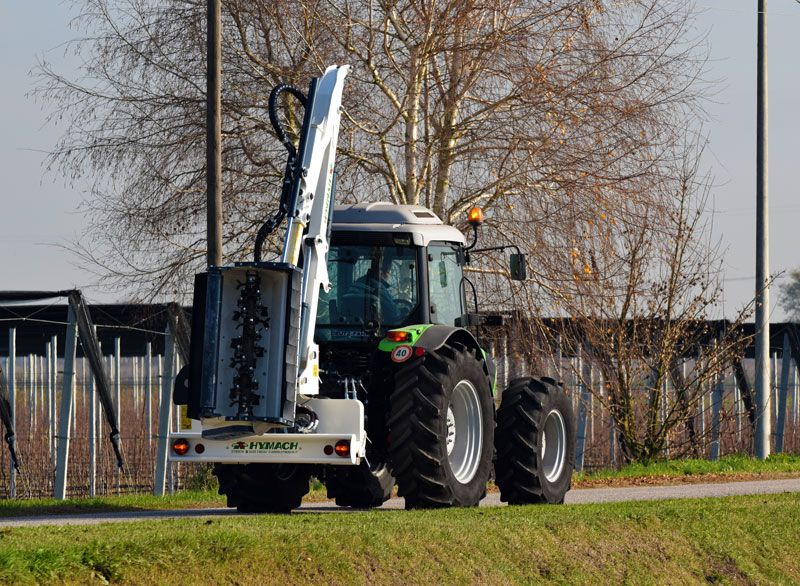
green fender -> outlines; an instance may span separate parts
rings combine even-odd
[[[408,332],[408,338],[402,341],[393,341],[384,336],[377,347],[381,351],[390,353],[400,346],[409,346],[414,349],[421,349],[432,352],[436,351],[447,343],[458,342],[468,347],[479,350],[483,357],[486,370],[492,384],[492,394],[495,395],[497,374],[495,365],[491,357],[479,344],[471,332],[463,328],[438,324],[422,324],[391,330],[391,332]]]

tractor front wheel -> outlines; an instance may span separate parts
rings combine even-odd
[[[501,500],[510,504],[563,503],[566,493],[570,488],[575,452],[575,419],[570,399],[561,386],[550,379],[526,378],[514,379],[503,394],[500,407],[497,414],[495,480],[500,490]]]
[[[493,453],[494,417],[490,383],[484,362],[475,349],[455,343],[412,359],[395,374],[395,389],[390,396],[389,447],[392,471],[397,480],[399,495],[405,498],[406,508],[429,508],[453,506],[476,506],[485,494]]]

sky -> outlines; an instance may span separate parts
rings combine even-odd
[[[82,288],[90,302],[125,302],[125,294],[100,291],[94,275],[78,266],[76,257],[64,247],[79,237],[86,220],[79,207],[90,182],[69,186],[59,176],[46,173],[42,164],[47,150],[59,137],[62,129],[46,122],[47,110],[28,95],[36,83],[29,73],[43,55],[66,73],[76,70],[78,58],[64,54],[63,43],[76,35],[69,25],[76,12],[70,3],[57,0],[0,0],[0,129],[0,175],[4,178],[0,224],[0,257],[4,261],[0,289],[47,289]],[[724,313],[729,318],[753,296],[755,267],[755,114],[756,0],[698,0],[697,34],[707,33],[710,59],[707,78],[718,81],[712,101],[705,105],[709,118],[702,130],[709,138],[703,166],[714,178],[710,216],[713,221],[713,234],[724,250]],[[769,146],[770,268],[774,274],[800,266],[797,237],[800,206],[796,176],[800,152],[800,79],[796,56],[800,55],[800,4],[792,0],[769,0]],[[785,315],[776,305],[777,291],[772,289],[772,321],[780,321]]]

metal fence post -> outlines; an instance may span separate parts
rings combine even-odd
[[[800,422],[800,407],[799,396],[800,387],[798,384],[798,365],[794,363],[792,369],[793,404],[793,423],[795,427],[795,436],[799,435],[797,427]]]
[[[22,393],[23,396],[29,396],[35,393],[38,386],[37,384],[38,360],[34,355],[29,355],[30,369],[30,375],[27,387],[27,392]]]
[[[145,371],[145,401],[146,405],[145,409],[146,423],[147,443],[149,447],[152,447],[152,382],[152,347],[150,342],[146,342]]]
[[[707,385],[705,381],[699,381],[698,384],[700,392],[700,416],[699,420],[700,426],[700,436],[702,439],[703,446],[705,446],[706,440],[706,389]]]
[[[721,454],[720,443],[720,421],[724,392],[724,374],[715,375],[715,380],[712,392],[712,424],[711,435],[710,460],[718,460]]]
[[[588,390],[584,376],[584,360],[582,348],[579,348],[577,362],[576,373],[581,373],[577,378],[580,391],[578,403],[578,423],[575,459],[575,470],[579,472],[583,470],[584,464],[587,425],[588,405],[589,401],[588,394]]]
[[[114,342],[114,383],[116,410],[116,419],[117,427],[120,428],[121,410],[121,340],[118,336]]]
[[[174,376],[174,367],[175,345],[173,335],[168,325],[165,332],[165,351],[163,373],[160,386],[160,394],[161,398],[159,412],[157,445],[156,454],[156,468],[154,482],[154,495],[161,496],[165,494],[167,475],[168,445],[168,437],[171,426],[171,389]]]
[[[12,421],[16,431],[16,409],[15,405],[16,391],[16,328],[9,328],[8,345],[8,361],[7,365],[9,394]],[[10,462],[10,494],[11,498],[16,498],[17,494],[16,485],[16,472],[13,462]]]
[[[121,401],[121,339],[116,336],[114,344],[114,354],[113,358],[114,370],[114,383],[115,395],[116,419],[117,429],[121,431],[121,412],[122,408]],[[118,495],[121,490],[121,470],[117,467],[116,474],[116,486]]]
[[[662,385],[662,402],[661,400],[662,408],[662,426],[665,426],[669,415],[671,394],[671,383],[669,375],[664,378]],[[668,432],[665,435],[665,455],[668,460],[670,457],[670,436]]]
[[[175,412],[174,415],[173,427],[173,431],[179,432],[182,431],[182,414],[180,405],[174,405]],[[182,365],[180,355],[176,350],[173,355],[173,359],[175,364],[174,371],[176,374],[181,371]]]
[[[31,432],[40,426],[41,422],[40,412],[43,404],[43,390],[47,387],[50,375],[49,372],[50,369],[49,356],[48,352],[47,357],[42,357],[41,364],[43,375],[42,385],[38,389],[34,389],[32,396]],[[48,341],[47,346],[49,352],[49,343]]]
[[[610,414],[609,419],[609,458],[611,467],[616,467],[617,463],[616,448],[617,441],[616,434],[616,426],[615,421],[612,414]]]
[[[563,358],[562,341],[561,334],[558,334],[556,340],[556,378],[559,382],[563,382]]]
[[[588,423],[589,431],[589,436],[590,442],[594,442],[594,431],[595,426],[594,421],[595,420],[594,413],[594,395],[591,393],[588,394],[589,404],[589,419]],[[587,361],[588,365],[588,389],[594,389],[594,369],[592,364]]]
[[[74,398],[75,367],[77,338],[77,318],[72,305],[68,305],[68,322],[64,358],[64,365],[62,379],[62,390],[59,423],[59,433],[57,437],[57,456],[56,475],[54,491],[54,499],[63,500],[66,496],[70,431]]]
[[[28,419],[29,425],[28,435],[31,437],[34,429],[37,427],[38,421],[37,411],[38,407],[37,399],[38,397],[39,389],[33,389],[29,396],[29,403],[28,407],[29,411]],[[47,374],[46,363],[42,357],[41,362],[41,370],[44,378],[43,385],[45,385],[47,380],[45,376],[49,376]]]
[[[737,379],[735,375],[733,378],[734,392],[734,403],[736,427],[736,436],[737,452],[742,441],[742,415],[743,409],[741,393]]]
[[[785,426],[789,383],[789,374],[791,362],[791,351],[788,333],[784,334],[781,368],[780,391],[779,395],[775,437],[775,452],[780,453],[783,451]]]
[[[74,387],[75,391],[74,406],[72,414],[72,429],[77,430],[78,427],[77,414],[80,409],[80,404],[86,388],[86,379],[85,359],[81,357],[80,362],[76,357],[75,364],[75,382]],[[80,381],[80,385],[79,387],[78,370],[78,364],[82,365],[80,369],[81,374]]]
[[[97,438],[96,429],[97,425],[96,400],[94,389],[94,376],[90,374],[88,382],[88,405],[89,413],[88,417],[89,465],[89,496],[93,498],[96,494],[96,444]]]
[[[46,384],[43,390],[42,402],[43,418],[43,424],[46,426],[48,453],[52,454],[50,430],[52,391],[54,376],[53,356],[54,354],[53,342],[51,338],[46,347],[47,377]]]
[[[134,411],[137,415],[140,411],[139,410],[139,378],[138,357],[130,357],[130,361],[132,370],[132,379],[133,399]]]
[[[771,358],[771,370],[770,374],[771,382],[770,394],[771,400],[772,410],[770,414],[771,418],[772,428],[773,430],[777,422],[777,412],[776,408],[778,404],[778,382],[777,359],[777,352],[773,352]]]
[[[50,451],[51,461],[51,465],[55,467],[56,459],[55,443],[54,439],[56,434],[56,390],[58,378],[58,336],[53,336],[51,340],[51,347],[52,351],[51,358],[52,362],[51,381],[48,390],[48,417],[49,439],[48,444]]]

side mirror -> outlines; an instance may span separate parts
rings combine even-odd
[[[512,280],[523,281],[527,279],[527,268],[525,255],[521,253],[510,254],[510,271]]]

